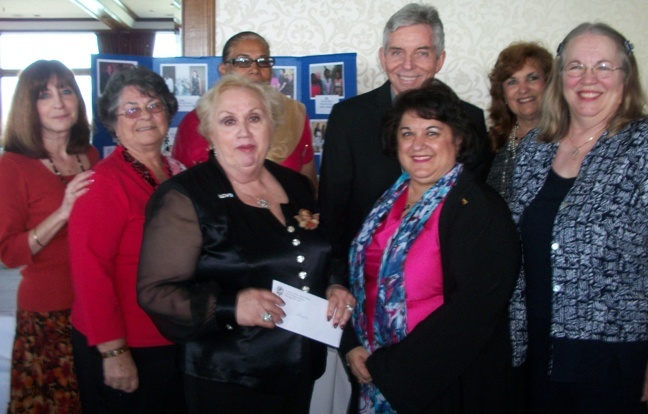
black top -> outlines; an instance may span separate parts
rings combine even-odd
[[[534,200],[523,213],[521,223],[521,236],[524,249],[524,265],[527,287],[527,304],[529,339],[529,351],[530,369],[536,374],[547,374],[549,364],[550,334],[552,292],[551,246],[554,220],[562,202],[574,183],[575,178],[566,179],[561,177],[551,169],[543,186]]]
[[[240,290],[252,287],[270,289],[274,279],[323,297],[327,286],[337,281],[328,272],[331,248],[321,235],[321,229],[303,230],[294,218],[300,209],[316,210],[314,195],[309,181],[301,175],[267,160],[265,166],[282,186],[289,198],[288,203],[281,206],[286,222],[285,227],[266,209],[249,206],[239,200],[225,174],[212,157],[208,162],[197,165],[163,183],[153,195],[147,207],[145,228],[138,278],[138,299],[165,337],[181,343],[182,352],[181,367],[186,374],[218,381],[234,383],[273,392],[282,392],[290,389],[295,382],[319,377],[324,369],[326,349],[324,345],[284,330],[237,326],[235,320],[235,297]]]
[[[401,342],[377,350],[367,359],[367,367],[374,382],[395,410],[402,413],[476,412],[495,413],[506,412],[506,371],[511,359],[507,307],[520,267],[520,245],[510,213],[503,199],[491,188],[484,183],[476,180],[469,171],[464,170],[445,199],[439,219],[439,238],[443,271],[443,287],[444,303],[416,326]],[[347,324],[339,350],[344,354],[360,344],[351,327]]]

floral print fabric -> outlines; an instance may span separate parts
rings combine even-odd
[[[81,412],[81,407],[72,353],[70,310],[47,312],[31,312],[19,310],[17,314],[16,335],[13,348],[11,378],[11,393],[8,413],[61,413],[72,414]]]

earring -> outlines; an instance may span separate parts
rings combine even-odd
[[[217,157],[217,151],[214,146],[210,146],[212,147],[210,148],[215,158]]]

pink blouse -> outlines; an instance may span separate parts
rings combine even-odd
[[[415,326],[443,304],[443,277],[438,227],[440,214],[443,206],[443,201],[435,210],[425,224],[423,230],[411,246],[406,258],[404,270],[407,316],[407,333],[411,332]],[[369,341],[373,341],[373,325],[378,289],[377,280],[383,253],[389,240],[397,230],[402,220],[400,216],[404,208],[408,192],[404,191],[396,201],[384,222],[379,225],[366,251],[364,272],[366,297],[366,311]]]

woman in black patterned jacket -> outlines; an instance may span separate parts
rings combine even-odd
[[[512,212],[523,240],[524,266],[512,302],[512,330],[516,364],[527,359],[529,365],[531,413],[645,413],[648,390],[645,379],[648,348],[648,124],[643,108],[645,104],[632,44],[615,30],[604,24],[584,23],[574,29],[560,45],[544,98],[542,119],[538,128],[521,144],[509,194]]]

